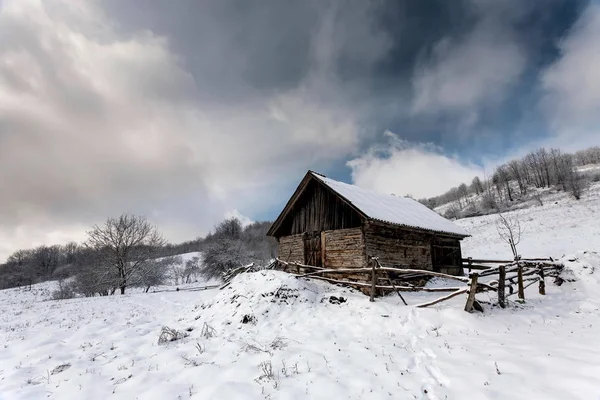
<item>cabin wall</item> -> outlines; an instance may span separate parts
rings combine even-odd
[[[379,257],[380,263],[389,266],[430,270],[455,275],[463,275],[460,239],[448,237],[402,228],[398,228],[383,224],[372,223],[364,226],[366,255]]]
[[[433,270],[432,257],[431,253],[432,235],[383,225],[369,224],[364,228],[366,252],[367,256],[379,257],[380,263],[386,266],[394,266],[402,268],[411,268],[418,269]]]
[[[330,268],[357,268],[366,266],[365,243],[363,233],[361,228],[346,229],[326,231],[321,232],[321,260],[323,267]],[[306,260],[306,234],[299,234],[279,238],[278,250],[279,258],[284,261],[304,264]]]
[[[365,243],[362,228],[358,228],[344,229],[322,232],[323,259],[325,268],[360,268],[366,266],[366,262]]]
[[[362,217],[329,189],[325,187],[322,183],[313,180],[308,183],[306,188],[302,194],[294,204],[289,213],[274,236],[280,237],[300,234],[306,232],[318,232],[330,230],[353,228],[362,226]]]
[[[299,263],[304,263],[304,245],[303,234],[297,234],[299,235],[286,236],[279,238],[278,249],[278,257],[283,261]]]

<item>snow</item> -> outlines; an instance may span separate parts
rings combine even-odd
[[[513,295],[509,308],[499,309],[484,303],[485,313],[464,313],[465,295],[430,308],[418,309],[412,306],[438,296],[430,293],[406,293],[407,307],[394,294],[370,304],[368,297],[351,290],[274,271],[263,271],[237,276],[227,288],[192,291],[203,281],[179,291],[167,286],[154,293],[131,292],[126,295],[54,301],[49,299],[57,283],[36,284],[31,290],[15,289],[0,291],[0,399],[238,399],[525,399],[594,399],[600,397],[600,269],[598,219],[600,205],[598,188],[594,188],[579,202],[565,197],[539,207],[515,211],[525,219],[527,231],[519,249],[525,257],[556,255],[569,269],[565,276],[576,279],[556,287],[548,278],[545,297],[538,294],[534,285],[526,290],[525,304],[516,303]],[[508,258],[511,250],[498,239],[492,215],[458,221],[474,235],[464,241],[464,255]],[[159,345],[158,340],[163,325],[188,334],[182,339]],[[493,301],[493,294],[477,294],[479,301]]]
[[[347,200],[368,217],[376,220],[404,226],[429,230],[437,232],[449,233],[464,236],[471,234],[428,208],[414,199],[381,194],[352,185],[330,179],[318,174],[312,174],[318,179]]]
[[[544,198],[544,206],[534,206],[529,208],[512,211],[508,214],[517,216],[524,231],[521,242],[518,248],[522,256],[529,258],[542,257],[560,257],[583,249],[600,250],[600,184],[595,184],[588,189],[579,201],[572,199],[567,193],[561,192]],[[512,254],[508,245],[498,239],[498,234],[495,228],[496,214],[462,219],[454,222],[470,232],[472,236],[462,241],[462,252],[464,257],[474,257],[512,259]]]

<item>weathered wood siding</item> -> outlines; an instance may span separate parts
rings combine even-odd
[[[324,240],[322,244],[324,252],[324,266],[327,268],[358,268],[366,266],[365,243],[362,228],[358,228],[344,229],[328,231],[323,232],[322,236]]]
[[[276,237],[280,237],[299,234],[306,232],[319,232],[329,230],[352,228],[361,226],[362,222],[361,216],[334,193],[319,182],[314,180],[309,182],[307,188],[298,199],[281,225],[275,234]]]
[[[386,266],[395,266],[399,267],[420,269],[433,270],[431,253],[432,235],[427,234],[390,226],[375,224],[368,224],[364,227],[366,252],[367,256],[379,257],[380,263]]]
[[[298,235],[286,236],[279,238],[278,251],[278,256],[281,260],[289,262],[304,263],[304,246],[303,233]]]

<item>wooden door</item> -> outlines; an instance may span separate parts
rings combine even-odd
[[[322,267],[321,242],[321,236],[320,232],[307,232],[304,236],[304,252],[305,264],[313,266]]]
[[[457,243],[448,243],[446,242],[434,241],[431,247],[431,251],[433,271],[440,272],[442,267],[456,267],[461,266],[461,258],[460,245]]]

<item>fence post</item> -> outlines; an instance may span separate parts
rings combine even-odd
[[[376,269],[376,264],[373,259],[372,261],[371,259],[372,267],[372,281],[370,297],[370,302],[374,302],[375,293],[376,289],[377,276]]]
[[[472,257],[468,257],[468,273],[470,274],[472,270],[471,268],[472,264]]]
[[[545,276],[543,268],[543,266],[539,266],[539,273],[538,271],[539,279],[539,294],[541,295],[545,295],[545,282],[544,280]]]
[[[475,272],[470,274],[471,281],[466,304],[464,310],[468,312],[471,312],[473,308],[473,304],[474,304],[478,278],[478,274],[479,273]]]
[[[523,273],[523,268],[521,264],[517,261],[518,271],[518,295],[519,299],[525,299],[524,292]]]
[[[506,273],[505,266],[501,265],[499,268],[498,294],[498,303],[501,308],[505,308],[506,307],[505,300],[505,287]]]

